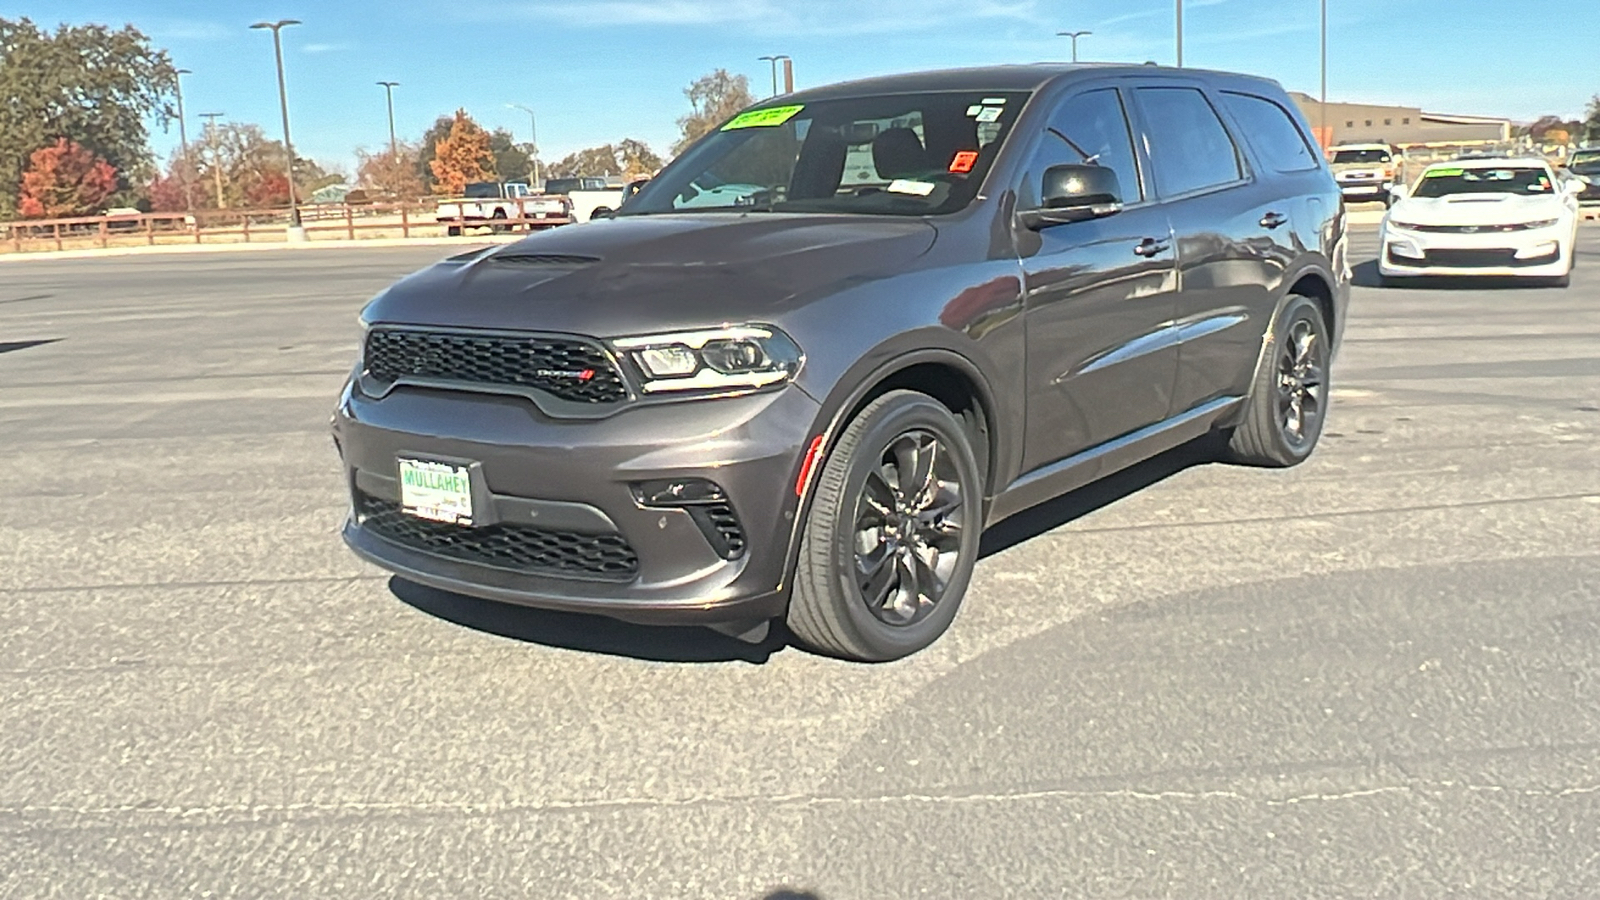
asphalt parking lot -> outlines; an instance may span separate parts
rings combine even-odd
[[[1244,471],[1176,452],[996,528],[954,631],[923,655],[879,668],[838,663],[774,642],[755,648],[695,629],[657,630],[511,608],[408,587],[353,559],[336,537],[345,503],[326,421],[355,344],[359,304],[393,278],[451,251],[420,247],[0,263],[0,700],[0,897],[322,897],[763,898],[785,887],[830,899],[907,897],[1596,897],[1600,888],[1600,231],[1586,225],[1571,289],[1463,286],[1377,289],[1374,228],[1357,237],[1358,279],[1325,443],[1310,464],[1289,472]]]

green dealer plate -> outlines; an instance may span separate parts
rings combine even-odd
[[[468,468],[447,463],[415,459],[398,458],[402,508],[404,513],[423,519],[459,525],[471,525],[473,515],[471,478]]]

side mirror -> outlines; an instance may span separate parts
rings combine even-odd
[[[1122,209],[1120,184],[1114,170],[1104,166],[1075,164],[1052,166],[1043,174],[1041,195],[1044,204],[1038,209],[1020,211],[1019,216],[1024,227],[1036,230],[1052,225],[1084,221],[1114,215]]]
[[[1396,184],[1390,187],[1389,195],[1392,201],[1397,202],[1406,199],[1410,193],[1410,188],[1404,184]]]

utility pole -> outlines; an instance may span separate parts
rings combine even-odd
[[[1184,0],[1178,0],[1178,66],[1180,70],[1184,66]]]
[[[540,185],[540,168],[538,156],[538,148],[535,111],[531,108],[522,104],[515,104],[507,103],[506,107],[516,109],[526,112],[530,117],[530,132],[531,162],[533,166],[533,186]]]
[[[780,60],[786,61],[791,58],[786,55],[778,54],[780,55],[769,55],[757,57],[760,61],[769,61],[771,68],[771,78],[772,92],[770,96],[776,96],[778,93],[778,64]],[[786,64],[786,72],[791,71]]]
[[[1072,44],[1072,62],[1076,63],[1079,61],[1078,50],[1078,42],[1080,37],[1092,35],[1092,31],[1083,30],[1085,31],[1057,32],[1058,36],[1070,37]]]
[[[399,86],[399,82],[385,81],[378,81],[377,84],[384,87],[386,91],[388,115],[389,134],[391,145],[391,158],[398,160],[392,93],[394,87]]]
[[[287,152],[288,184],[290,207],[289,239],[295,240],[304,238],[298,206],[294,176],[294,154],[290,132],[283,61],[281,46],[281,29],[288,26],[303,24],[298,20],[284,19],[276,22],[259,22],[249,26],[253,29],[271,29],[273,36],[286,154]]]
[[[193,73],[189,69],[178,69],[175,73],[175,82],[181,153],[184,163],[181,180],[185,196],[186,211],[194,212],[191,177],[193,165],[186,133],[186,124],[181,76]]]
[[[200,117],[207,119],[206,130],[213,157],[212,163],[214,175],[218,209],[226,208],[223,196],[221,157],[217,141],[217,132],[216,119],[226,114],[219,112],[200,113]]]

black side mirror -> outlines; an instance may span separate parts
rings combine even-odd
[[[1083,221],[1109,216],[1121,211],[1122,205],[1120,185],[1114,170],[1105,166],[1076,164],[1053,166],[1044,172],[1042,188],[1043,206],[1038,209],[1021,211],[1019,215],[1024,226],[1035,230],[1052,225]]]

